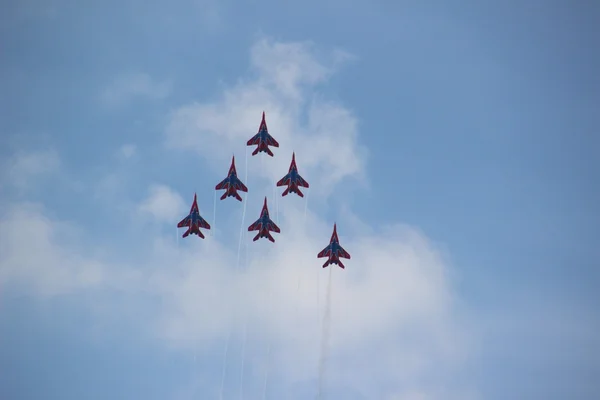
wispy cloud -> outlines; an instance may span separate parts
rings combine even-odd
[[[25,203],[5,209],[5,215],[0,225],[0,236],[2,240],[0,259],[0,284],[4,286],[8,282],[31,288],[37,295],[52,296],[97,286],[105,282],[105,268],[101,263],[80,253],[80,249],[71,247],[74,241],[73,232],[79,229],[65,222],[53,220],[44,216],[44,208],[38,204],[30,203]],[[60,244],[66,242],[71,244],[65,247]]]
[[[244,360],[248,373],[246,387],[260,390],[266,372],[284,388],[313,381],[318,373],[317,361],[325,357],[329,366],[325,374],[329,387],[343,388],[376,399],[400,393],[402,398],[410,398],[410,393],[431,393],[431,388],[452,380],[469,351],[466,332],[461,328],[447,267],[433,244],[416,230],[393,222],[384,230],[375,229],[357,236],[341,222],[338,227],[342,244],[352,255],[345,271],[334,266],[324,270],[315,255],[328,243],[333,223],[310,207],[305,200],[272,195],[274,179],[288,168],[292,151],[296,151],[300,168],[311,184],[310,195],[328,196],[344,178],[359,178],[365,174],[366,151],[358,142],[357,117],[341,104],[324,99],[317,87],[336,69],[322,61],[308,44],[259,41],[251,50],[251,60],[259,78],[230,87],[213,103],[193,103],[174,111],[165,135],[170,148],[192,148],[219,170],[233,152],[245,152],[245,141],[254,134],[265,109],[270,131],[282,143],[274,158],[250,160],[251,202],[269,195],[272,215],[283,229],[275,244],[252,241],[242,234],[244,249],[209,236],[203,241],[194,236],[179,244],[151,227],[158,221],[173,226],[189,206],[172,187],[152,184],[137,210],[152,217],[141,227],[146,244],[144,255],[123,254],[129,261],[113,265],[95,254],[109,254],[118,260],[120,254],[113,248],[90,250],[59,228],[63,222],[46,218],[40,208],[15,208],[4,217],[0,227],[13,230],[14,238],[26,237],[35,226],[36,234],[28,237],[26,247],[17,239],[2,243],[0,266],[2,282],[17,281],[34,293],[57,294],[68,290],[75,294],[91,288],[115,288],[127,294],[161,296],[161,309],[139,301],[120,305],[119,313],[152,315],[152,321],[140,321],[140,334],[146,331],[167,345],[208,354],[231,333],[245,330],[254,355]],[[329,278],[331,282],[330,342],[323,348],[322,318]],[[345,207],[354,226],[366,223]],[[249,209],[241,231],[253,221]],[[272,348],[269,359],[257,349]],[[92,235],[79,226],[77,237]],[[240,222],[231,228],[236,241]],[[218,382],[209,389],[211,394],[219,391]],[[179,157],[166,149],[165,156]],[[38,249],[32,259],[31,248]]]
[[[133,144],[125,144],[119,148],[118,153],[117,151],[118,156],[124,159],[129,159],[133,157],[136,154],[137,150],[137,146]]]
[[[167,144],[172,148],[187,150],[192,149],[202,156],[220,165],[230,158],[232,151],[238,154],[245,152],[245,142],[257,132],[262,111],[266,111],[268,129],[280,143],[280,148],[276,149],[277,156],[270,160],[271,168],[253,168],[249,173],[265,177],[272,181],[279,178],[280,171],[286,170],[290,163],[292,152],[296,152],[299,167],[316,183],[313,190],[325,196],[337,182],[346,177],[361,178],[364,173],[367,151],[358,141],[357,117],[342,105],[326,99],[319,94],[317,85],[324,82],[336,69],[341,61],[352,58],[338,49],[328,59],[330,64],[324,64],[313,56],[311,43],[280,43],[262,39],[251,48],[251,65],[258,74],[256,80],[240,83],[228,89],[213,103],[195,103],[183,106],[173,112],[171,121],[167,129]]]
[[[149,75],[145,73],[134,73],[132,74],[125,74],[117,78],[101,92],[100,98],[103,104],[112,107],[116,107],[125,105],[136,98],[155,100],[160,100],[169,96],[172,90],[172,83],[169,81],[156,81]]]
[[[159,221],[168,224],[176,220],[183,209],[185,209],[185,204],[181,196],[169,187],[164,185],[154,185],[149,188],[148,196],[139,206],[139,211],[151,215]]]
[[[28,188],[30,185],[35,183],[37,178],[58,172],[60,168],[61,164],[60,158],[57,152],[53,149],[45,149],[47,150],[29,151],[21,151],[16,153],[6,161],[3,170],[3,174],[5,179],[17,188],[22,190]]]

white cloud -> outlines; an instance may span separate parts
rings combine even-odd
[[[264,168],[253,163],[249,166],[251,174],[264,176],[271,182],[280,178],[287,172],[293,150],[296,154],[300,172],[312,185],[317,194],[326,196],[337,182],[346,177],[362,178],[367,150],[358,144],[358,131],[356,117],[340,104],[323,99],[315,89],[315,85],[322,82],[333,72],[340,61],[351,57],[340,51],[335,52],[331,66],[324,66],[313,57],[310,44],[304,43],[274,43],[261,39],[251,50],[251,62],[258,75],[256,80],[239,84],[225,91],[222,97],[215,103],[194,103],[180,108],[173,112],[171,121],[167,129],[167,143],[171,148],[184,149],[193,149],[206,158],[218,163],[216,168],[223,169],[233,150],[241,160],[241,154],[252,149],[246,149],[246,143],[258,130],[262,112],[266,112],[268,131],[280,142],[280,148],[274,149],[275,157],[268,160],[270,168]]]
[[[326,352],[328,383],[362,392],[367,398],[385,398],[397,393],[400,399],[425,398],[452,399],[452,393],[422,397],[454,377],[469,349],[455,306],[455,301],[444,260],[428,239],[414,229],[398,224],[382,229],[373,228],[357,237],[350,237],[341,222],[338,226],[342,245],[352,254],[345,271],[335,267],[323,270],[316,254],[328,243],[332,225],[309,209],[305,214],[304,203],[285,198],[285,205],[277,215],[282,231],[275,244],[247,240],[249,255],[244,270],[236,268],[239,251],[208,236],[204,241],[192,236],[179,247],[172,240],[149,231],[143,233],[149,244],[146,253],[129,266],[119,265],[119,274],[107,274],[116,268],[99,262],[76,244],[69,243],[60,222],[46,220],[38,210],[12,212],[1,225],[3,238],[11,228],[15,238],[25,237],[34,226],[37,233],[25,240],[1,241],[0,271],[3,283],[11,279],[29,280],[33,289],[47,293],[106,285],[130,292],[141,290],[161,296],[164,305],[153,313],[152,329],[142,329],[158,336],[167,345],[208,352],[231,332],[241,328],[242,321],[247,321],[248,342],[254,350],[272,345],[270,365],[263,356],[246,359],[249,380],[269,366],[272,378],[287,387],[298,382],[316,379],[323,335],[322,326],[328,276],[332,274],[330,334]],[[322,65],[306,44],[286,44],[261,41],[252,48],[251,60],[258,73],[257,81],[242,83],[228,90],[216,104],[192,104],[175,111],[167,132],[170,146],[191,146],[219,169],[228,162],[232,149],[244,149],[246,140],[256,132],[262,110],[266,110],[270,132],[282,143],[271,163],[277,166],[274,172],[256,167],[260,162],[252,162],[253,174],[270,178],[252,193],[269,192],[274,179],[287,170],[292,150],[296,151],[301,172],[311,183],[310,191],[324,194],[342,179],[364,174],[365,150],[358,145],[356,117],[340,104],[324,100],[314,92],[316,84],[324,81],[335,69]],[[168,186],[153,185],[138,210],[170,225],[177,221],[189,204]],[[364,224],[359,217],[346,210],[354,225]],[[33,257],[30,248],[41,249]],[[59,236],[64,240],[57,242],[51,238]]]
[[[282,95],[301,102],[302,89],[324,81],[334,72],[336,67],[339,62],[352,58],[349,54],[338,50],[333,53],[331,66],[326,66],[319,62],[313,55],[314,46],[308,42],[285,43],[273,42],[264,39],[257,42],[251,50],[251,63],[257,70],[260,75],[259,79],[262,84],[270,87]]]
[[[139,211],[143,213],[148,213],[158,220],[167,223],[173,223],[184,211],[186,206],[184,201],[180,195],[167,186],[163,185],[152,185],[149,190],[149,196],[139,205]]]
[[[126,144],[122,146],[121,146],[118,151],[118,156],[125,159],[129,159],[135,155],[137,151],[137,146],[133,144]]]
[[[7,281],[15,281],[19,283],[33,286],[35,292],[42,295],[54,295],[68,292],[100,284],[104,279],[104,270],[101,264],[93,260],[72,252],[69,247],[64,248],[60,244],[72,238],[76,227],[44,217],[42,209],[39,205],[26,203],[8,210],[0,225],[0,285],[4,286]]]
[[[139,264],[112,266],[97,260],[93,255],[104,253],[99,249],[91,254],[76,243],[82,233],[77,227],[44,217],[41,209],[29,205],[13,209],[1,223],[0,283],[16,282],[28,285],[36,294],[51,295],[107,287],[133,294],[143,291],[160,295],[163,299],[162,309],[153,311],[155,334],[169,344],[184,348],[197,348],[200,353],[209,350],[233,329],[239,329],[243,316],[248,322],[248,341],[256,346],[269,341],[272,348],[272,377],[286,384],[311,379],[315,376],[321,338],[321,327],[328,275],[332,273],[331,322],[328,380],[336,385],[345,385],[366,393],[373,393],[378,384],[393,385],[397,382],[412,382],[413,386],[426,376],[444,371],[449,375],[460,364],[465,350],[464,336],[453,317],[453,300],[445,274],[445,266],[428,240],[409,228],[397,226],[364,238],[347,238],[342,234],[342,244],[353,254],[347,269],[322,269],[315,255],[326,243],[312,231],[328,233],[330,227],[309,211],[306,224],[311,230],[290,223],[299,219],[303,210],[288,208],[280,223],[287,230],[263,257],[252,257],[245,274],[235,269],[236,253],[210,239],[201,241],[193,236],[193,246],[178,247],[171,240],[146,234],[149,245],[146,256]],[[177,197],[166,187],[154,187],[148,209],[171,223],[173,210],[165,207],[170,201],[178,202]],[[265,363],[264,359],[257,359],[254,369]],[[134,308],[129,311],[135,314],[145,311]]]
[[[172,89],[172,85],[170,81],[159,82],[155,81],[147,73],[137,73],[133,74],[126,74],[119,77],[107,87],[102,92],[100,96],[101,101],[106,105],[113,107],[122,106],[129,102],[136,97],[154,100],[160,100],[165,98],[170,95]]]
[[[26,152],[24,151],[18,152],[5,162],[4,174],[7,180],[20,189],[25,189],[31,184],[35,183],[35,179],[39,177],[57,172],[60,168],[61,163],[58,153],[53,149],[45,149],[47,150],[32,151]]]
[[[384,232],[372,228],[361,238],[346,239],[341,228],[342,244],[354,255],[345,271],[333,269],[332,330],[330,379],[371,394],[377,381],[392,386],[408,380],[410,389],[403,397],[432,391],[429,387],[418,388],[420,379],[434,373],[449,377],[468,351],[464,333],[456,323],[453,297],[443,261],[426,238],[411,228],[396,225]],[[234,150],[238,154],[245,150],[245,143],[257,131],[262,111],[266,111],[269,130],[282,146],[274,151],[276,157],[248,163],[249,175],[269,178],[260,188],[253,187],[253,193],[268,192],[272,182],[287,171],[292,150],[296,152],[300,171],[311,184],[311,198],[327,196],[342,179],[363,177],[366,151],[358,144],[357,118],[341,104],[326,100],[317,92],[317,85],[325,82],[348,55],[342,52],[334,53],[328,66],[317,60],[313,47],[307,43],[280,43],[262,40],[251,48],[251,63],[257,75],[255,81],[243,81],[230,88],[214,103],[195,103],[176,110],[167,129],[167,144],[172,148],[193,149],[221,170]],[[278,200],[286,205],[279,216],[284,234],[278,236],[276,245],[267,257],[252,260],[248,268],[251,274],[239,276],[224,267],[189,270],[183,284],[171,284],[175,291],[164,334],[172,341],[189,344],[199,336],[207,346],[224,332],[234,309],[244,313],[257,322],[252,333],[256,339],[267,334],[279,351],[275,355],[278,371],[288,380],[314,379],[321,333],[318,316],[325,298],[325,282],[328,272],[321,269],[315,254],[328,242],[331,226],[309,211],[306,220],[301,204]],[[205,315],[215,318],[209,328],[194,315]],[[365,224],[343,206],[353,225]],[[230,283],[199,290],[210,282]],[[224,300],[223,292],[226,299],[242,298],[243,305]],[[224,260],[211,259],[211,263],[228,265]]]

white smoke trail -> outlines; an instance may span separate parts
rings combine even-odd
[[[244,225],[246,213],[247,205],[248,193],[246,193],[244,197],[243,205],[242,222],[240,227],[240,231],[238,247],[237,266],[238,269],[239,267],[240,261],[241,249],[243,234]],[[245,161],[246,169],[246,174],[245,181],[247,184],[247,171],[248,157],[248,153],[246,150],[246,163]]]
[[[222,374],[221,381],[220,394],[219,399],[223,400],[224,383],[225,381],[227,363],[227,359],[229,348],[229,343],[231,339],[232,331],[230,328],[227,339],[224,353],[223,360]]]
[[[265,377],[263,387],[263,391],[262,400],[266,400],[267,395],[267,391],[269,376],[269,368],[270,362],[269,364],[270,359],[271,349],[271,344],[269,340],[267,348],[267,356],[266,354],[267,362],[267,367],[265,373]]]
[[[245,357],[245,351],[247,339],[247,317],[246,319],[243,328],[243,332],[242,353],[242,358],[240,376],[240,385],[239,396],[240,400],[243,399],[244,395],[243,397],[244,391],[243,393],[244,385],[244,379]]]
[[[239,395],[240,399],[243,399],[244,380],[246,348],[247,338],[247,321],[248,317],[245,314],[243,329],[242,357],[241,365],[240,378],[240,388]],[[245,183],[248,179],[248,150],[246,147],[245,168]],[[245,266],[245,270],[248,266],[248,245],[247,240],[245,240],[245,259],[246,263]],[[244,232],[240,231],[240,241],[243,233],[244,240],[247,239],[247,230],[244,230]],[[245,197],[244,208],[244,219],[245,217],[246,207],[248,194],[247,193]],[[238,254],[238,265],[239,263],[239,252]],[[243,231],[243,225],[242,228]],[[241,247],[241,241],[240,244]]]
[[[214,192],[213,217],[212,230],[212,235],[213,239],[216,233],[216,216],[217,200],[218,194],[216,190]]]
[[[262,397],[263,400],[266,400],[267,395],[267,391],[270,374],[270,362],[271,346],[271,342],[269,339],[267,343],[266,366],[263,386]],[[273,202],[275,203],[276,211],[276,224],[279,225],[279,197],[277,189],[277,179],[275,178],[273,189]],[[269,287],[266,289],[269,290],[268,296],[268,300],[269,304],[272,304],[271,291]],[[263,171],[264,169],[264,163],[263,165]]]
[[[298,312],[300,300],[299,291],[301,283],[303,271],[302,269],[299,269],[298,273],[297,286],[297,291],[296,295],[298,300],[296,304],[296,312]],[[303,218],[303,227],[305,230],[306,226],[307,211],[308,203],[308,198],[309,196],[308,191],[305,196],[305,204]],[[316,270],[319,271],[319,269]]]
[[[275,179],[273,187],[273,200],[275,204],[276,208],[276,223],[279,224],[279,198],[276,184],[277,184],[278,179]]]
[[[323,319],[322,330],[321,345],[319,361],[319,370],[318,383],[317,400],[321,399],[322,394],[325,381],[326,367],[327,358],[329,347],[331,320],[331,308],[332,286],[332,275],[333,265],[330,265],[329,277],[326,295],[326,304],[325,313]]]
[[[317,272],[317,278],[316,282],[317,288],[317,310],[319,310],[320,304],[320,269],[318,268],[316,268]],[[320,317],[318,311],[317,313],[317,317],[320,323]]]
[[[220,394],[219,398],[222,400],[223,396],[227,365],[227,358],[229,350],[229,346],[232,334],[232,328],[230,328],[224,351],[222,373],[221,381]],[[247,192],[243,200],[243,207],[242,218],[240,228],[240,233],[238,246],[237,259],[236,269],[239,271],[240,258],[241,254],[241,248],[246,211],[247,202],[248,198]],[[248,153],[246,150],[246,159],[245,163],[246,167],[246,183],[247,181],[247,171],[248,157]]]

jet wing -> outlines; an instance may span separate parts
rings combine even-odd
[[[269,220],[269,221],[267,224],[267,229],[270,231],[277,232],[275,233],[280,233],[280,229],[273,221]]]
[[[228,178],[226,178],[218,184],[216,185],[215,190],[219,190],[226,189],[229,187],[229,182]]]
[[[190,219],[191,219],[189,215],[188,215],[177,224],[177,226],[178,228],[187,227],[190,225]]]
[[[233,186],[234,186],[235,189],[244,192],[248,192],[248,190],[246,186],[240,181],[242,180],[236,179]]]
[[[210,225],[204,218],[200,217],[198,223],[200,228],[203,228],[209,230],[211,229]]]
[[[279,147],[279,143],[269,134],[268,133],[264,136],[266,136],[265,141],[266,142],[268,146]]]
[[[259,132],[249,140],[248,139],[247,146],[255,145],[258,145],[260,142],[260,132]]]
[[[286,175],[281,179],[277,182],[276,186],[288,186],[290,183],[290,175],[289,173]]]
[[[329,245],[321,251],[317,256],[318,258],[329,257],[331,256],[331,246]]]
[[[305,179],[300,176],[301,175],[297,175],[297,180],[298,186],[304,187],[305,188],[309,188],[309,186],[308,182],[304,180]]]
[[[248,231],[260,231],[262,228],[262,223],[261,219],[256,220],[253,224],[248,227]]]
[[[340,246],[339,246],[337,250],[338,256],[338,257],[347,259],[351,259],[351,257],[350,255],[345,249]]]

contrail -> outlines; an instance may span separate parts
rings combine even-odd
[[[242,360],[241,364],[240,381],[240,389],[239,396],[240,400],[243,399],[244,390],[243,382],[244,384],[244,378],[245,356],[245,351],[247,339],[247,320],[246,322],[245,320],[243,329],[244,331],[243,335],[242,352]]]
[[[326,306],[323,320],[320,355],[319,362],[319,370],[317,400],[321,399],[323,388],[325,382],[326,364],[329,347],[330,330],[331,320],[331,308],[332,286],[332,274],[333,266],[330,266],[329,276],[326,295]]]
[[[267,389],[269,380],[270,364],[271,342],[270,338],[268,338],[267,345],[266,364],[266,368],[262,394],[262,399],[266,400],[267,396]],[[276,187],[277,179],[273,186],[273,203],[275,204],[276,212],[276,223],[279,224],[279,203],[278,199],[277,186]],[[261,157],[261,166],[264,173],[265,171],[264,157]],[[269,292],[269,304],[271,304],[271,290],[272,289],[268,288]]]
[[[240,380],[240,387],[239,396],[240,400],[242,400],[244,396],[244,380],[246,355],[247,335],[248,315],[245,315],[243,329],[242,357],[241,363]],[[249,268],[248,267],[248,253],[247,230],[244,231],[245,247],[245,269]],[[248,182],[248,148],[246,148],[245,156],[245,181]],[[245,217],[247,199],[248,195],[247,193],[245,197],[244,208],[244,219]],[[264,167],[263,161],[264,157],[260,157]],[[240,230],[240,241],[242,233]],[[238,263],[239,265],[239,258]],[[241,241],[240,244],[241,247]]]
[[[215,189],[214,194],[213,215],[212,238],[213,237],[215,236],[216,228],[216,217],[217,199],[217,192]]]
[[[223,359],[223,364],[221,381],[220,394],[219,398],[222,400],[223,398],[224,386],[226,374],[227,358],[229,350],[229,346],[232,335],[232,328],[230,328],[225,348]],[[243,229],[245,220],[246,212],[247,201],[248,193],[244,197],[244,201],[240,230],[239,241],[238,246],[237,259],[236,270],[237,268],[239,273],[239,267],[241,255],[241,249],[243,234]],[[248,153],[246,150],[246,183],[247,181],[247,173]]]
[[[265,374],[265,378],[263,388],[263,395],[261,399],[266,400],[267,396],[267,389],[269,377],[269,364],[271,349],[271,344],[269,340],[267,350],[267,357],[266,355],[267,361],[267,366]]]
[[[297,286],[297,290],[296,295],[298,299],[298,302],[296,302],[296,313],[298,312],[299,308],[300,298],[299,293],[301,281],[303,270],[302,266],[298,272]],[[309,197],[308,191],[305,197],[305,202],[303,220],[303,228],[306,228],[306,222],[308,203],[308,195]],[[317,289],[317,294],[318,292],[318,287]],[[319,271],[320,272],[318,268],[317,271]],[[318,307],[318,302],[317,305]]]
[[[231,339],[231,329],[230,329],[226,343],[223,359],[222,375],[221,379],[220,396],[219,395],[220,400],[223,400],[223,395],[224,387],[226,372],[227,363],[227,359],[229,348],[229,343]]]
[[[242,357],[241,363],[240,382],[240,390],[239,395],[240,399],[243,399],[243,392],[244,372],[246,351],[247,333],[247,320],[249,316],[245,315],[244,320],[243,332]],[[237,263],[239,269],[241,250],[242,238],[246,239],[246,232],[244,232],[244,226],[247,204],[248,198],[248,194],[246,193],[244,200],[242,222],[240,229],[240,236],[238,250],[238,258]],[[248,183],[248,150],[246,147],[245,156],[245,182]],[[245,260],[246,258],[245,270],[248,266],[247,264],[248,258],[247,241],[245,241]]]

